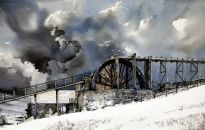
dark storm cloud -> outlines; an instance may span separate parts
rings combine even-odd
[[[47,0],[42,0],[38,1],[32,0],[2,0],[0,3],[0,24],[5,21],[10,29],[16,34],[13,45],[16,50],[16,55],[24,61],[28,61],[34,64],[36,68],[41,70],[39,71],[47,72],[49,67],[50,71],[55,73],[53,80],[60,74],[67,76],[95,69],[107,58],[119,50],[125,52],[126,54],[133,53],[143,56],[151,55],[155,56],[180,57],[204,57],[203,52],[205,48],[205,35],[203,24],[205,20],[204,14],[205,4],[203,0],[196,1],[188,0],[183,0],[179,1],[175,0],[168,0],[146,1],[142,0],[134,1],[129,1],[125,0],[119,1],[114,0],[108,1],[83,0],[68,1],[70,0],[54,2]],[[50,31],[57,27],[65,31],[64,35],[51,36]],[[75,41],[76,42],[67,42],[70,40]],[[71,8],[71,5],[76,6]]]
[[[18,51],[21,52],[20,57],[24,60],[30,61],[31,62],[35,64],[37,68],[42,69],[40,70],[45,71],[45,67],[46,68],[44,64],[47,64],[47,60],[54,59],[58,60],[63,61],[71,59],[76,56],[75,55],[75,51],[66,55],[65,56],[64,52],[60,52],[59,48],[58,43],[54,41],[55,37],[52,37],[50,34],[51,29],[44,27],[43,23],[48,13],[44,10],[39,8],[35,0],[2,0],[0,6],[1,10],[3,10],[2,17],[13,31],[17,34],[17,37],[15,45]]]

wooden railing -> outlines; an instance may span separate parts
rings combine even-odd
[[[10,91],[2,92],[0,94],[0,103],[3,103],[15,100],[22,98],[23,98],[37,94],[45,92],[52,90],[68,88],[75,89],[74,87],[75,85],[84,83],[84,80],[87,75],[88,74],[83,74],[79,75],[72,76],[65,78],[48,82],[31,86],[26,87],[22,88],[15,89]]]

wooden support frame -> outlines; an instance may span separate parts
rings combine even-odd
[[[150,59],[146,60],[145,59],[144,66],[144,74],[146,82],[147,87],[150,89],[152,89],[152,67]]]
[[[182,81],[184,81],[184,63],[182,62],[176,62],[175,76],[175,82]]]
[[[160,84],[164,83],[164,81],[167,82],[168,82],[168,78],[167,69],[167,62],[165,61],[160,61],[160,66],[159,79],[160,83],[159,81]],[[167,81],[165,81],[165,80],[166,80]]]
[[[141,88],[137,88],[137,84],[136,80],[137,82],[136,71],[136,54],[135,52],[132,56],[132,71],[134,83],[133,82],[134,86],[135,89],[139,89]]]
[[[190,69],[189,76],[189,80],[199,79],[199,64],[197,63],[190,63]]]
[[[117,53],[115,56],[115,65],[116,77],[117,79],[116,80],[117,88],[120,88],[119,77],[120,79],[120,74],[119,70],[120,72],[119,67],[120,69],[119,64],[119,55]]]

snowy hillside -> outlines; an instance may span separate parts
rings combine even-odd
[[[200,86],[177,94],[171,95],[167,97],[162,97],[143,102],[133,103],[125,105],[119,105],[114,107],[110,107],[94,111],[87,111],[65,115],[31,121],[17,125],[8,126],[1,129],[13,130],[11,129],[20,130],[26,129],[33,130],[59,130],[77,129],[75,130],[84,129],[124,129],[128,130],[137,129],[174,129],[174,130],[194,129],[205,130],[205,86]]]
[[[6,117],[5,118],[7,123],[10,124],[14,124],[24,121],[27,116],[26,110],[28,106],[28,103],[32,102],[33,104],[34,102],[34,97],[32,96],[30,97],[24,98],[14,101],[9,102],[2,104],[0,104],[0,116]],[[42,93],[37,95],[37,103],[55,103],[56,101],[56,95],[55,91],[47,91],[49,92]],[[59,93],[59,103],[66,103],[73,102],[75,97],[75,91],[71,90],[60,90]]]
[[[0,104],[0,116],[4,116],[6,120],[6,121],[8,124],[12,124],[20,122],[22,122],[27,116],[26,110],[28,106],[27,105],[30,101],[31,100],[29,96],[28,98],[24,98],[14,101],[9,102],[2,104]]]

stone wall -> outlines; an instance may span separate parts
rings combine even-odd
[[[153,93],[151,91],[147,90],[142,90],[138,91],[134,90],[105,90],[101,91],[80,91],[78,94],[78,103],[79,107],[83,110],[95,110],[101,108],[107,107],[108,106],[112,106],[116,104],[121,104],[130,102],[135,101],[139,101],[143,98],[150,98],[148,97],[153,95]]]

